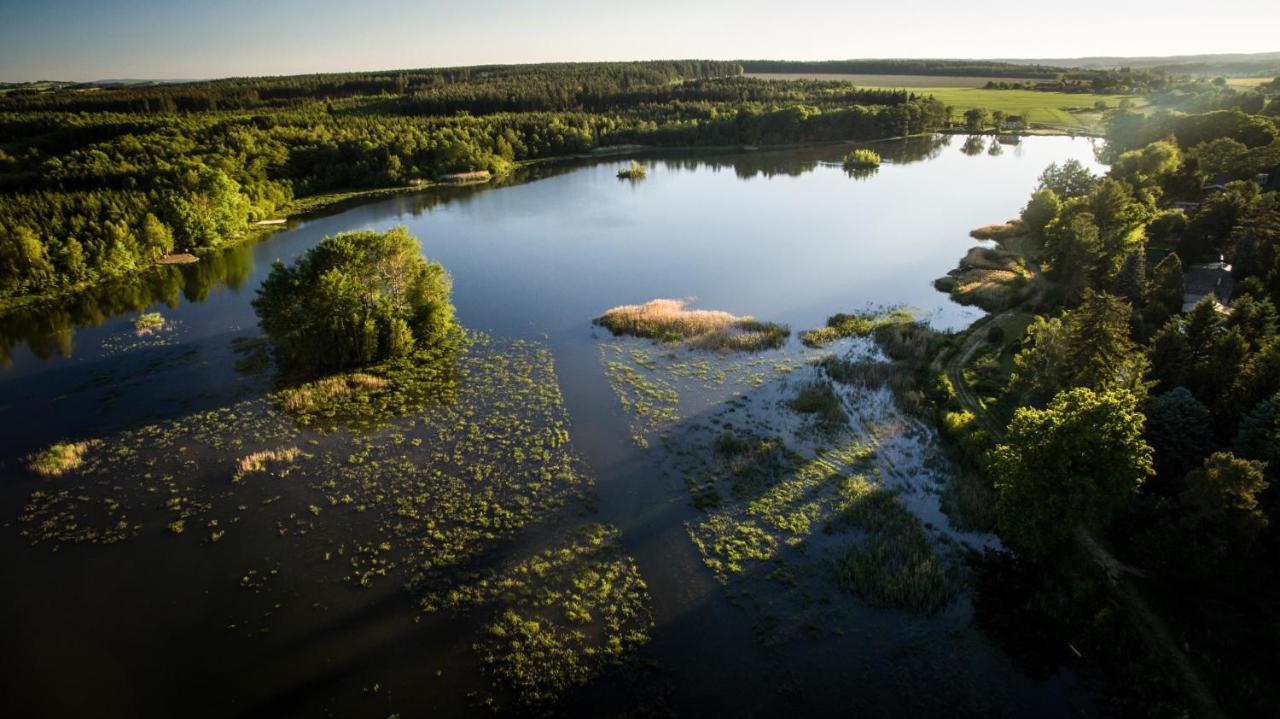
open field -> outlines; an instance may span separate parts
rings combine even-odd
[[[845,81],[864,87],[915,88],[981,88],[989,81],[1016,83],[1031,83],[1043,81],[1044,79],[977,76],[915,75],[857,74],[833,73],[748,73],[744,76],[763,79],[787,80],[804,79]]]
[[[1251,89],[1263,84],[1271,81],[1273,77],[1234,77],[1232,78],[1227,78],[1227,82],[1228,86],[1238,88]]]
[[[1099,100],[1114,108],[1127,96],[1017,90],[986,89],[982,87],[988,80],[1011,82],[1017,78],[827,74],[792,74],[774,73],[750,75],[755,77],[781,79],[811,78],[849,81],[861,87],[897,89],[909,89],[919,94],[932,96],[953,107],[958,115],[971,108],[980,107],[1026,117],[1029,122],[1067,130],[1085,130],[1094,128],[1101,119],[1101,113],[1091,110]],[[1130,97],[1136,109],[1146,103],[1142,98]],[[1070,112],[1070,108],[1081,108],[1083,112]]]

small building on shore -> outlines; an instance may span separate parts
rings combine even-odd
[[[1191,264],[1184,274],[1183,312],[1188,311],[1207,295],[1213,295],[1220,311],[1228,312],[1233,290],[1233,281],[1230,265],[1222,261],[1209,263]]]

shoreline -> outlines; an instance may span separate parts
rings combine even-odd
[[[970,132],[951,127],[936,131],[868,140],[854,139],[757,145],[740,144],[679,146],[633,145],[604,146],[587,152],[518,161],[505,172],[491,174],[487,180],[476,182],[460,182],[449,180],[426,181],[412,185],[354,190],[342,190],[296,199],[280,212],[275,213],[282,221],[265,224],[250,223],[245,232],[216,247],[195,249],[192,253],[196,259],[241,245],[255,243],[280,230],[288,229],[292,223],[318,216],[347,204],[361,203],[369,200],[427,191],[444,187],[484,187],[509,178],[522,168],[585,160],[613,160],[673,153],[758,152],[815,147],[883,143],[941,134],[950,135],[1087,136],[1083,134],[1048,128],[1005,133],[993,131]],[[34,305],[71,299],[80,294],[112,282],[142,277],[175,264],[158,260],[138,271],[101,278],[44,292],[0,300],[0,318]]]

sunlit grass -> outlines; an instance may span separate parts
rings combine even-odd
[[[607,328],[615,335],[629,335],[657,340],[663,342],[683,342],[695,348],[721,352],[761,350],[782,347],[790,332],[786,325],[760,321],[748,316],[740,317],[724,311],[688,309],[686,301],[671,299],[656,299],[642,305],[625,305],[612,308],[596,319],[595,323]]]
[[[28,465],[30,469],[36,473],[46,477],[55,477],[71,471],[79,467],[82,463],[85,455],[92,443],[88,441],[66,443],[58,443],[53,445],[32,457]]]

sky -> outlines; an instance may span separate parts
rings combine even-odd
[[[0,81],[122,79],[184,79],[527,62],[663,59],[828,59],[910,57],[946,58],[1123,56],[1280,51],[1280,2],[1273,0],[1084,0],[990,4],[945,0],[870,3],[859,0],[633,0],[624,3],[606,0],[198,0],[0,0]]]

